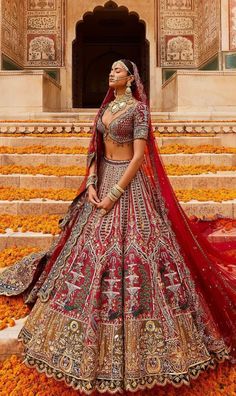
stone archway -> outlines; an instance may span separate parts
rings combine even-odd
[[[146,27],[144,22],[140,20],[138,15],[133,12],[129,12],[127,8],[123,6],[118,7],[113,1],[109,1],[103,6],[98,6],[91,12],[86,13],[83,17],[83,20],[78,22],[76,26],[76,37],[73,42],[72,55],[73,106],[75,108],[81,107],[86,108],[90,108],[99,107],[108,87],[108,75],[112,62],[120,58],[127,58],[135,62],[138,67],[148,95],[149,95],[149,44],[146,38]]]

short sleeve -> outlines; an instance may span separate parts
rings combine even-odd
[[[134,112],[134,126],[133,139],[146,139],[148,138],[149,126],[149,113],[148,106],[141,102],[137,104],[137,105]]]

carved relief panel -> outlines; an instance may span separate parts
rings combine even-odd
[[[2,52],[8,57],[14,61],[21,66],[23,65],[24,57],[23,41],[24,33],[24,1],[18,0],[2,0],[2,22],[1,26],[2,32]]]
[[[160,0],[159,16],[160,34],[158,45],[158,49],[160,53],[159,62],[161,66],[175,67],[186,66],[194,67],[196,65],[198,52],[197,43],[197,34],[196,30],[197,22],[197,11],[194,0]]]
[[[220,37],[219,33],[220,25],[220,0],[199,0],[198,5],[198,27],[199,35],[198,39],[199,43],[199,62],[200,64],[204,62],[210,58],[219,51],[220,43]]]
[[[64,0],[27,0],[26,25],[26,37],[25,50],[26,66],[39,66],[58,67],[63,65],[63,50],[64,46],[63,23],[63,14],[64,8],[63,6]]]
[[[235,50],[236,48],[236,0],[230,0],[229,3],[229,16],[230,22],[229,20],[230,36],[230,46],[229,44],[230,50]]]

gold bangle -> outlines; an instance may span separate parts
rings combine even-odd
[[[110,191],[107,195],[111,200],[112,201],[114,202],[118,200],[118,198],[114,196]]]
[[[111,191],[111,193],[118,199],[119,198],[121,194],[116,191],[115,192],[113,188]]]
[[[120,197],[122,193],[117,189],[116,188],[114,185],[111,189],[111,192],[116,196],[117,196],[118,199]]]
[[[115,188],[117,189],[122,193],[124,193],[124,189],[123,189],[117,184],[115,184]]]

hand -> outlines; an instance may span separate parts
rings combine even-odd
[[[96,203],[97,208],[100,209],[104,209],[106,210],[106,214],[111,210],[116,202],[117,201],[112,201],[107,195],[100,203]]]
[[[97,193],[94,187],[94,185],[89,185],[88,188],[88,202],[92,203],[95,207],[100,201],[100,200],[97,195]]]

